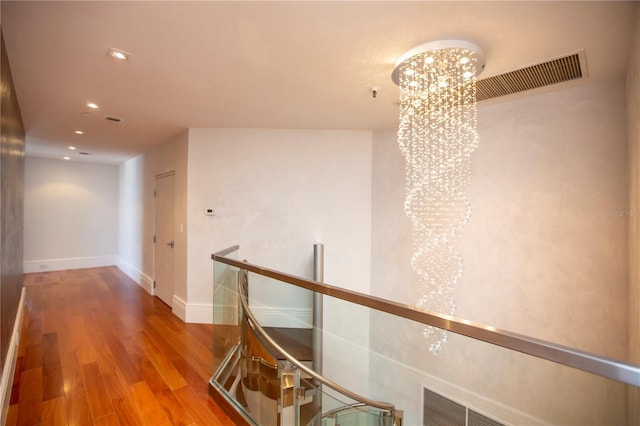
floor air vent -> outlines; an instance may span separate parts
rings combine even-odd
[[[423,426],[506,426],[502,423],[498,422],[463,405],[423,387]]]
[[[513,71],[483,79],[477,81],[477,101],[481,101],[508,95],[572,80],[583,78],[586,74],[586,69],[584,57],[584,50],[559,58]]]

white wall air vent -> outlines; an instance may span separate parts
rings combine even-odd
[[[111,116],[107,115],[103,117],[105,120],[117,123],[120,123],[124,121],[125,120],[119,117]]]
[[[442,425],[461,426],[466,426],[466,407],[425,388],[423,388],[423,426],[438,426]]]
[[[586,77],[587,71],[584,49],[565,56],[505,73],[482,79],[477,80],[477,101],[481,101],[539,88]]]
[[[423,387],[423,426],[506,426],[503,424],[459,403]]]

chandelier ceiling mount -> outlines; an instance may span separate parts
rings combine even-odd
[[[396,60],[394,64],[394,69],[392,73],[392,80],[398,86],[400,81],[399,75],[401,66],[414,57],[429,52],[434,52],[440,50],[451,50],[468,51],[470,60],[475,66],[475,74],[476,78],[485,68],[485,63],[482,50],[474,43],[464,40],[451,39],[447,40],[440,40],[427,42],[414,47],[401,54]]]

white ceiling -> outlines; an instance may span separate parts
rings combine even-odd
[[[2,0],[0,18],[17,93],[27,133],[27,154],[57,158],[70,154],[68,144],[93,154],[87,158],[71,153],[72,159],[119,163],[190,127],[224,127],[366,129],[389,128],[397,126],[397,88],[389,78],[397,55],[418,44],[436,39],[461,38],[477,43],[484,51],[487,65],[482,77],[498,74],[585,48],[590,80],[624,77],[637,2],[290,2],[35,2]],[[122,64],[105,55],[110,46],[133,53],[133,57]],[[104,114],[125,118],[120,125],[103,120]],[[102,106],[98,111],[90,111],[84,105],[90,100]],[[370,87],[379,87],[377,99],[371,98]],[[86,132],[82,136],[74,135],[76,128]]]

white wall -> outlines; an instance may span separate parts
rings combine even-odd
[[[325,281],[368,293],[369,288],[370,250],[371,133],[367,131],[274,130],[265,129],[189,129],[188,219],[189,223],[189,302],[211,303],[211,253],[235,244],[241,244],[241,256],[251,262],[302,276],[311,276],[313,243],[324,243],[326,260]],[[217,209],[217,216],[206,216],[203,210],[208,207]]]
[[[462,250],[466,273],[456,293],[459,317],[610,356],[625,359],[627,351],[627,221],[608,212],[628,209],[627,162],[624,85],[622,81],[606,81],[480,106],[478,122],[481,142],[472,159],[472,185],[469,192],[474,214],[462,234]],[[389,366],[382,360],[372,360],[372,372],[388,367],[397,372],[396,382],[403,388],[394,390],[405,396],[409,424],[417,422],[421,383],[443,381],[442,388],[483,405],[518,423],[535,421],[514,410],[519,410],[554,424],[619,424],[624,418],[622,389],[589,376],[548,367],[543,363],[504,353],[454,336],[438,357],[431,356],[420,343],[420,329],[377,319],[373,323],[372,338],[381,352],[389,351],[388,344],[407,347],[398,355],[399,365]],[[411,251],[410,229],[401,207],[404,194],[403,160],[398,150],[394,132],[374,134],[372,270],[372,293],[411,304],[416,302],[415,278],[408,262]],[[379,396],[393,395],[392,389],[378,383]],[[484,401],[476,395],[483,395],[494,401]],[[503,410],[496,401],[512,408]],[[456,390],[457,384],[467,389]]]
[[[187,132],[185,131],[167,141],[152,148],[145,153],[120,165],[120,202],[119,215],[120,221],[118,253],[118,266],[147,291],[153,294],[154,258],[153,234],[154,202],[153,194],[156,176],[171,171],[175,172],[175,243],[175,257],[174,294],[181,300],[186,300],[186,178]],[[180,317],[185,316],[178,305],[178,312],[173,311]],[[183,232],[179,232],[181,223]]]
[[[142,226],[144,209],[143,202],[144,178],[143,171],[143,156],[138,156],[120,165],[119,172],[119,204],[118,263],[119,267],[140,284],[143,278],[142,272],[143,246],[142,242],[143,238]]]
[[[118,202],[119,179],[117,166],[28,157],[26,161],[25,176],[24,237],[24,272],[31,272],[111,265],[115,264],[115,256],[117,252],[118,220]]]

